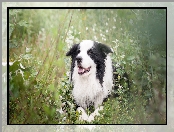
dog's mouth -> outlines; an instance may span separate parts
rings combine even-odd
[[[78,74],[83,75],[84,73],[88,73],[90,70],[91,66],[87,68],[83,68],[82,66],[78,66]]]

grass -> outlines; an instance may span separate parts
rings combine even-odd
[[[166,97],[166,41],[165,37],[166,31],[165,10],[117,10],[62,10],[16,10],[10,10],[9,24],[10,26],[9,53],[9,61],[14,63],[10,66],[9,109],[9,124],[89,124],[86,122],[82,122],[78,120],[79,113],[75,111],[75,104],[71,93],[72,87],[67,76],[70,68],[70,59],[65,56],[66,52],[74,43],[78,43],[84,39],[91,39],[109,45],[115,51],[112,55],[113,61],[121,65],[125,71],[129,74],[131,85],[129,95],[125,92],[128,86],[124,86],[124,82],[120,81],[119,83],[123,88],[117,91],[120,96],[117,98],[112,98],[104,103],[104,110],[100,112],[102,116],[96,118],[92,123],[99,124],[166,124],[166,111],[165,107]]]

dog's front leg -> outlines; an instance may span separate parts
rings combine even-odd
[[[88,121],[88,116],[85,111],[82,107],[78,107],[77,110],[77,111],[82,114],[79,116],[79,120],[84,120]]]
[[[88,123],[89,122],[93,121],[95,116],[99,116],[100,115],[99,112],[101,110],[103,110],[103,106],[99,106],[93,113],[91,113],[88,119]]]

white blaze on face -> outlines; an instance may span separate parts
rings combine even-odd
[[[94,60],[92,60],[90,56],[89,56],[87,52],[88,52],[88,50],[92,48],[94,44],[94,42],[90,40],[85,40],[81,42],[79,46],[80,46],[80,52],[77,56],[82,58],[81,67],[79,68],[78,69],[79,74],[81,71],[83,74],[84,70],[86,73],[83,75],[87,74],[85,75],[89,75],[91,72],[95,73],[96,71],[95,72],[96,68],[96,63],[95,65]],[[78,67],[77,64],[77,60],[76,63],[76,67]]]
[[[90,40],[83,40],[80,44],[80,50],[82,51],[86,51],[92,48],[94,44],[94,42]]]

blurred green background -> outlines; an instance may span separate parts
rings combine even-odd
[[[93,123],[98,124],[166,124],[166,9],[9,9],[9,61],[13,63],[9,68],[9,122],[11,124],[75,124],[88,123],[78,121],[79,113],[75,112],[73,98],[71,94],[72,87],[69,82],[68,78],[68,74],[70,67],[70,58],[64,56],[72,45],[86,39],[94,40],[109,45],[114,51],[112,56],[113,60],[122,66],[124,70],[128,73],[131,83],[129,94],[125,92],[127,88],[123,82],[119,82],[122,87],[118,92],[121,95],[117,98],[111,99],[104,104],[104,110],[100,112],[103,116],[97,117]]]

